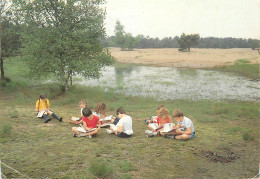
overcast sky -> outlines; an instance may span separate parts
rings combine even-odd
[[[131,33],[135,36],[141,34],[155,38],[156,37],[160,37],[158,38],[179,36],[183,33],[189,34],[194,33],[199,33],[201,37],[224,37],[247,38],[255,38],[260,39],[260,0],[107,0],[106,7],[107,14],[106,17],[105,24],[108,36],[114,35],[114,31],[116,20],[118,20],[125,26],[125,31]]]

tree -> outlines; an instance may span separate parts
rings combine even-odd
[[[72,86],[72,81],[73,75],[81,75],[88,77],[98,78],[100,75],[100,71],[104,66],[114,64],[114,59],[110,54],[107,49],[104,49],[101,42],[105,35],[104,20],[105,14],[104,10],[100,7],[104,2],[104,0],[54,0],[50,1],[34,0],[15,0],[14,4],[17,10],[19,21],[24,25],[25,29],[22,34],[22,51],[29,68],[28,76],[38,78],[56,77],[58,79],[63,91],[65,92],[69,86],[69,81]]]
[[[9,1],[0,1],[0,62],[1,76],[1,80],[5,80],[4,65],[4,58],[7,57],[14,55],[15,51],[17,51],[19,44],[19,37],[16,30],[16,26],[12,23],[10,19],[12,14],[10,11],[10,8],[11,6]]]
[[[117,21],[116,24],[114,32],[115,34],[115,39],[114,39],[116,43],[121,49],[122,50],[133,50],[136,46],[138,42],[139,44],[140,38],[138,37],[133,37],[131,33],[126,33],[124,30],[124,26],[119,22],[121,21]]]
[[[192,45],[196,45],[198,42],[200,38],[199,34],[194,34],[186,35],[183,33],[179,39],[178,41],[179,47],[179,51],[183,51],[188,50],[189,52]]]

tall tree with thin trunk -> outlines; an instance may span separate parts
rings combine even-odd
[[[104,21],[105,13],[101,6],[105,0],[48,0],[44,1],[40,0],[15,0],[14,5],[16,8],[19,15],[19,20],[25,27],[22,34],[22,51],[29,68],[28,76],[42,79],[40,78],[56,77],[64,92],[72,83],[73,75],[82,75],[86,77],[91,77],[98,78],[100,75],[100,71],[103,67],[114,63],[114,59],[110,54],[107,49],[104,49],[100,41],[105,35]]]

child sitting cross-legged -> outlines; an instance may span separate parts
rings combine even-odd
[[[100,119],[101,127],[108,127],[112,124],[116,125],[118,123],[119,119],[120,118],[115,118],[114,116],[110,115],[107,114],[107,107],[105,103],[101,102],[97,103],[95,108],[93,114],[99,117]]]
[[[121,107],[119,108],[118,108],[116,112],[119,119],[120,119],[119,121],[116,125],[112,124],[110,125],[110,129],[107,129],[107,133],[110,134],[114,133],[118,137],[123,138],[127,138],[131,137],[133,133],[132,126],[132,118],[128,115],[126,115],[126,111]]]
[[[195,135],[195,132],[193,123],[188,117],[184,116],[183,112],[179,109],[175,109],[173,113],[173,116],[176,121],[179,124],[175,127],[172,128],[175,129],[170,132],[163,134],[166,138],[181,140],[186,140],[193,139]]]
[[[83,126],[82,124],[78,127],[72,127],[72,131],[74,131],[75,132],[74,137],[87,136],[90,138],[92,138],[92,135],[96,135],[100,129],[100,125],[99,118],[96,116],[92,114],[92,110],[89,108],[87,107],[82,110],[83,116],[82,115]]]
[[[158,114],[158,119],[156,120],[160,121],[158,123],[158,128],[157,125],[151,126],[153,127],[149,126],[148,127],[153,129],[153,131],[147,130],[145,132],[147,137],[152,137],[158,134],[160,134],[160,131],[164,131],[165,124],[172,124],[171,126],[175,125],[173,124],[170,116],[169,115],[169,111],[165,107],[161,107],[163,108],[159,109]]]

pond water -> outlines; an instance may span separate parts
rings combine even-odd
[[[97,86],[102,88],[106,91],[112,90],[117,93],[122,93],[128,96],[136,96],[151,97],[160,100],[173,100],[177,99],[196,100],[228,100],[251,101],[260,101],[259,91],[260,87],[260,83],[258,82],[250,81],[243,77],[237,76],[232,73],[213,71],[198,69],[173,68],[167,67],[136,66],[132,65],[128,65],[119,66],[121,65],[113,67],[106,67],[102,72],[102,76],[98,79],[87,79],[81,78],[81,80],[77,80],[77,83],[89,86]]]

